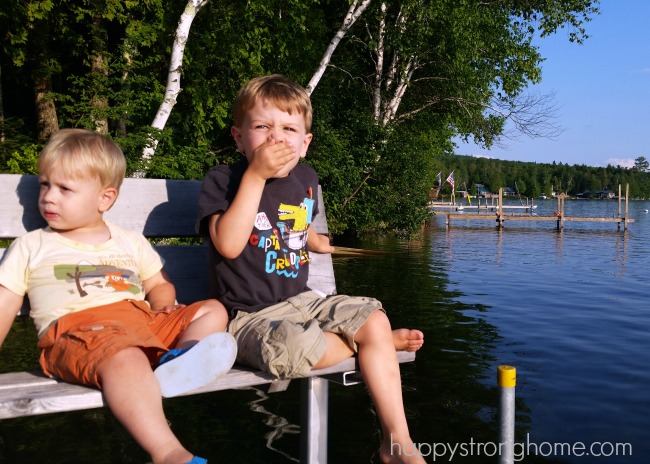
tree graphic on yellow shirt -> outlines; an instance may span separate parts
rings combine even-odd
[[[130,270],[108,265],[95,265],[88,263],[80,263],[76,264],[62,264],[54,266],[54,277],[59,280],[74,284],[78,293],[82,298],[89,294],[83,287],[92,286],[102,289],[109,288],[116,292],[119,291],[128,292],[132,294],[137,294],[142,291],[139,278]],[[82,281],[91,281],[85,283]]]

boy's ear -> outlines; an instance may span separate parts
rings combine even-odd
[[[306,156],[308,147],[311,141],[312,141],[313,135],[310,133],[307,133],[303,142],[303,147],[300,154],[300,157],[303,158]]]
[[[238,150],[243,153],[244,151],[243,145],[241,141],[242,137],[241,131],[240,131],[238,127],[232,125],[231,130],[231,134],[233,137],[235,141],[237,149]]]
[[[100,200],[99,209],[101,213],[108,211],[113,205],[118,196],[118,192],[116,188],[109,187],[104,190],[101,195]]]

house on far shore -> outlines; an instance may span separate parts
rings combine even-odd
[[[491,195],[490,191],[482,184],[477,184],[479,183],[475,184],[476,191],[476,195],[477,197],[486,198],[490,197]]]
[[[515,196],[516,194],[515,190],[513,188],[509,187],[505,187],[504,189],[503,187],[503,196],[506,197],[511,196]]]
[[[576,198],[581,199],[612,199],[616,197],[616,195],[613,191],[607,190],[601,190],[595,191],[589,190],[584,192],[576,194]]]

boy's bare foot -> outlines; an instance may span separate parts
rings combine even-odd
[[[424,336],[421,331],[414,329],[397,329],[392,331],[395,348],[398,351],[403,351],[414,352],[418,350],[423,346],[424,340]]]
[[[426,462],[420,452],[410,438],[403,440],[391,435],[389,438],[382,443],[379,453],[381,462],[387,464],[425,464]]]

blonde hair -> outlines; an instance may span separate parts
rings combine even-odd
[[[66,176],[73,178],[81,178],[89,174],[98,178],[103,188],[110,187],[119,190],[126,172],[126,162],[124,154],[118,145],[107,137],[84,129],[62,129],[53,134],[39,156],[38,167],[39,173],[44,174],[51,172],[54,167],[61,168]]]
[[[285,76],[277,74],[250,79],[239,91],[232,107],[234,126],[241,126],[245,115],[260,99],[289,114],[297,113],[303,115],[307,132],[311,130],[312,118],[312,108],[310,99],[305,89]]]

